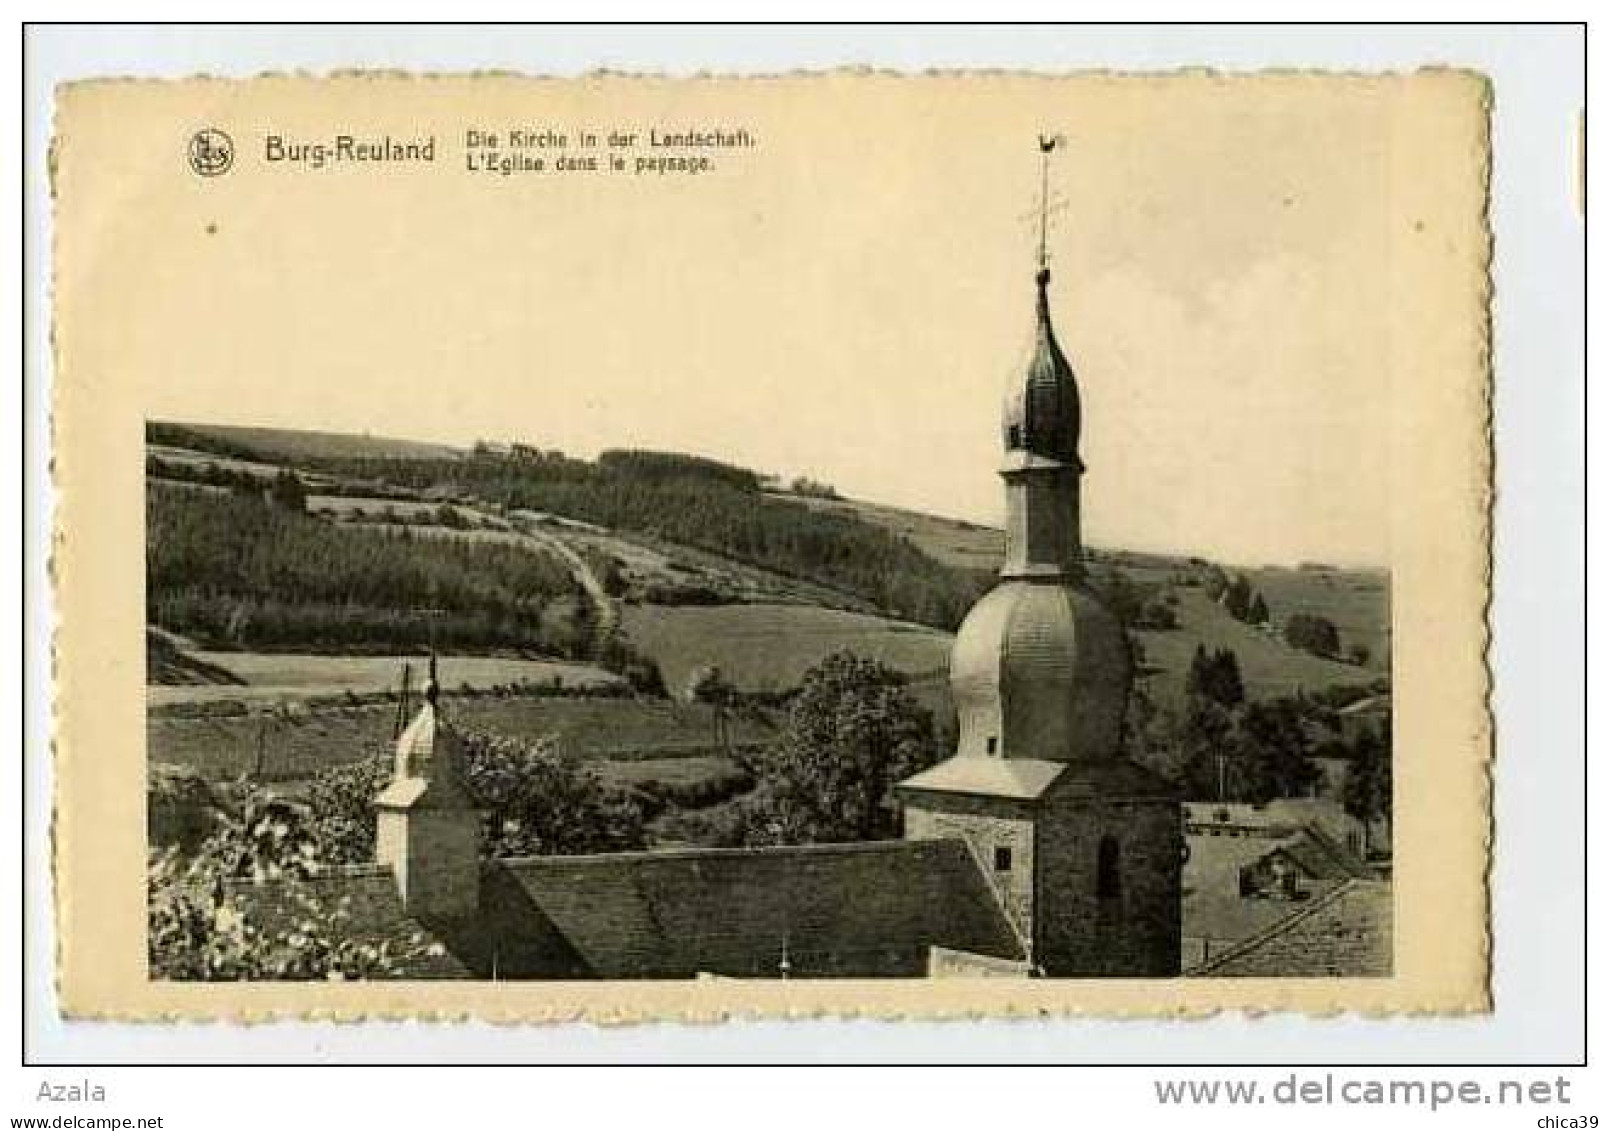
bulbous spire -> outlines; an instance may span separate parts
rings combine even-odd
[[[1083,470],[1078,452],[1081,429],[1081,406],[1075,375],[1057,340],[1049,311],[1048,290],[1051,275],[1048,269],[1041,267],[1036,276],[1037,292],[1035,342],[1025,373],[1014,383],[1006,401],[1003,423],[1004,444],[1008,458],[1019,452]]]

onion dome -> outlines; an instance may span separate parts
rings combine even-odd
[[[1119,622],[1095,597],[1076,585],[1010,579],[997,586],[970,611],[959,631],[952,649],[950,678],[960,726],[958,754],[1061,762],[1106,760],[1119,756],[1132,667],[1127,638]]]
[[[1024,376],[1014,382],[1006,402],[1004,414],[1004,443],[1009,458],[1019,453],[1081,468],[1078,452],[1081,424],[1081,407],[1075,375],[1056,338],[1050,317],[1048,300],[1049,270],[1041,267],[1036,276],[1037,300],[1035,344]]]

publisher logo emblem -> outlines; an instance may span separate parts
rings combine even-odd
[[[235,155],[234,143],[227,133],[217,129],[209,128],[198,131],[192,136],[188,145],[187,154],[191,168],[198,176],[215,177],[227,173],[233,164]]]

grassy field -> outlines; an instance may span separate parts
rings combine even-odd
[[[625,786],[640,785],[646,782],[660,782],[686,784],[704,781],[712,777],[741,772],[730,758],[717,755],[696,755],[684,757],[652,757],[629,760],[604,759],[594,763],[594,768],[604,777],[614,783]]]
[[[192,651],[190,657],[241,680],[240,685],[218,684],[152,685],[146,689],[149,705],[236,700],[253,703],[289,701],[346,692],[365,693],[397,688],[404,662],[413,668],[413,686],[418,689],[424,676],[425,660],[418,656],[348,656],[208,651]],[[440,661],[440,677],[446,691],[463,687],[486,688],[514,683],[550,683],[556,678],[571,687],[619,683],[619,677],[598,667],[554,661],[451,656]]]
[[[355,496],[323,495],[314,493],[307,497],[308,512],[330,515],[337,518],[359,520],[388,513],[415,520],[433,519],[440,513],[441,503],[418,500]],[[506,527],[502,520],[484,512],[456,505],[447,504],[461,519],[478,524],[490,521]]]
[[[668,780],[664,762],[719,758],[709,707],[652,700],[529,697],[475,698],[447,695],[442,699],[444,713],[460,726],[532,740],[551,739],[563,755],[590,762],[608,762],[616,779],[645,776]],[[148,757],[152,764],[191,767],[209,780],[227,780],[256,771],[276,780],[301,780],[325,768],[357,761],[388,749],[394,733],[395,704],[379,703],[310,712],[263,713],[230,718],[181,718],[151,714],[147,721]],[[733,744],[749,745],[768,740],[774,732],[768,721],[742,718],[728,724]],[[629,762],[653,762],[657,770],[624,770],[619,767]],[[696,775],[702,771],[690,767],[677,772]]]
[[[817,509],[848,514],[883,527],[905,537],[930,556],[946,565],[958,568],[990,571],[998,569],[1004,552],[1004,535],[1002,530],[960,520],[946,518],[858,500],[845,499],[833,500],[790,495],[784,497]]]
[[[1369,649],[1369,667],[1376,671],[1389,670],[1390,632],[1390,578],[1384,571],[1344,570],[1304,570],[1273,567],[1247,571],[1249,580],[1263,594],[1276,624],[1283,625],[1292,613],[1303,612],[1324,616],[1339,628],[1344,651],[1358,644]]]
[[[796,686],[809,668],[833,652],[847,649],[910,673],[929,673],[947,665],[951,637],[939,631],[882,618],[811,606],[762,604],[707,607],[628,606],[624,611],[623,626],[636,648],[657,661],[672,693],[682,693],[694,671],[707,664],[717,665],[728,680],[743,690],[783,690]]]
[[[1178,589],[1180,628],[1170,631],[1145,631],[1137,634],[1145,654],[1146,667],[1154,671],[1148,678],[1148,690],[1156,703],[1177,706],[1183,703],[1185,678],[1197,644],[1211,649],[1229,647],[1237,656],[1248,697],[1258,699],[1293,693],[1302,687],[1313,692],[1337,684],[1366,684],[1379,676],[1378,671],[1316,657],[1289,647],[1281,639],[1234,619],[1198,589]]]
[[[1390,577],[1385,570],[1328,568],[1253,567],[1241,569],[1229,565],[1230,572],[1244,572],[1256,590],[1263,593],[1275,623],[1281,627],[1292,613],[1304,612],[1324,616],[1339,628],[1345,650],[1359,644],[1370,650],[1369,668],[1380,673],[1389,669],[1390,627]],[[997,570],[1003,551],[1003,532],[993,528],[861,501],[804,499],[808,506],[850,513],[905,536],[932,557],[958,568]],[[1138,583],[1165,583],[1189,565],[1186,556],[1100,549],[1093,552],[1101,562],[1116,565]]]
[[[613,699],[511,698],[507,699],[465,699],[453,705],[455,716],[466,726],[527,738],[550,737],[566,755],[587,760],[601,759],[623,761],[657,758],[706,756],[715,751],[714,719],[709,706],[654,699]],[[747,745],[768,740],[775,732],[767,720],[749,718],[731,720],[727,728],[733,744]]]
[[[190,431],[257,451],[265,459],[293,462],[304,459],[397,457],[402,458],[436,458],[462,456],[462,451],[446,445],[362,434],[313,431],[210,424],[184,424]]]
[[[873,610],[866,601],[806,580],[792,578],[691,547],[657,541],[645,535],[628,535],[618,532],[554,525],[547,532],[571,547],[595,559],[612,559],[619,565],[626,599],[638,600],[658,589],[674,590],[693,586],[719,595],[722,601],[741,603],[776,603],[807,604],[869,612]]]
[[[284,465],[249,460],[153,443],[146,446],[146,453],[169,463],[198,467],[212,465],[227,471],[254,475],[265,480],[270,480],[282,470]]]

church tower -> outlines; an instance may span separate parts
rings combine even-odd
[[[1125,631],[1089,588],[1080,531],[1082,413],[1077,382],[1052,326],[1045,232],[1050,141],[1040,140],[1044,156],[1033,350],[1025,371],[1013,384],[1004,408],[1002,477],[1007,497],[1006,553],[1000,581],[967,615],[952,647],[950,677],[960,729],[954,757],[899,784],[907,839],[963,838],[995,886],[1039,973],[1055,977],[1170,977],[1180,970],[1180,882],[1182,835],[1179,800],[1170,785],[1122,755],[1123,728],[1133,666]]]

